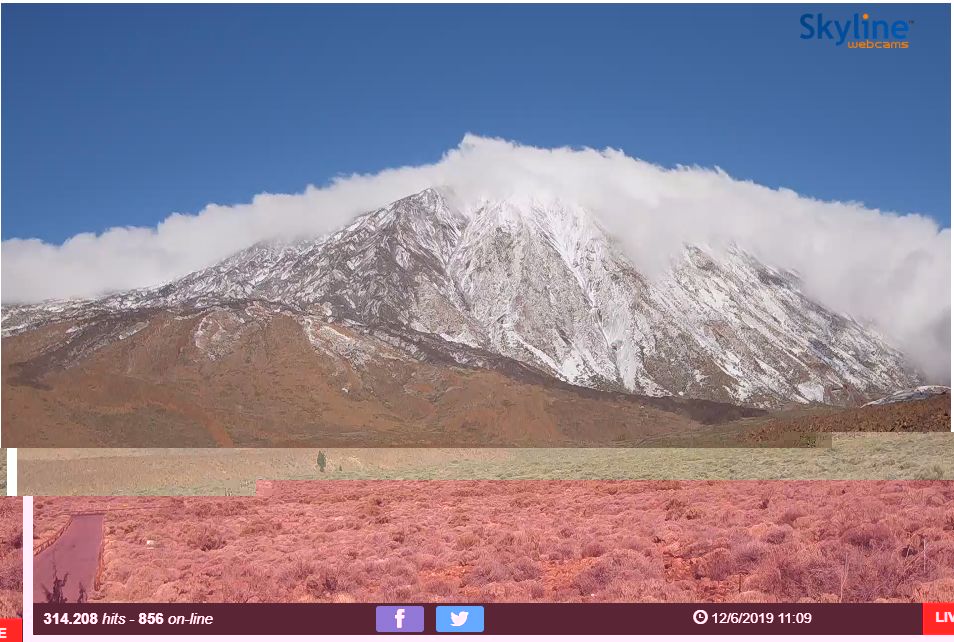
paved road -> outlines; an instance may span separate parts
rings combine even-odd
[[[97,572],[102,539],[104,514],[94,515],[76,515],[63,533],[54,544],[43,551],[34,559],[34,602],[46,602],[47,598],[44,586],[53,591],[54,569],[57,577],[61,580],[68,574],[67,581],[62,590],[68,602],[78,602],[81,584],[88,594],[92,593],[94,580]]]

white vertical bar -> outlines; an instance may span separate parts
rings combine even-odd
[[[15,496],[18,494],[17,479],[17,448],[6,449],[6,487],[8,496]]]
[[[23,633],[23,640],[32,640],[33,622],[33,538],[33,496],[23,497]]]

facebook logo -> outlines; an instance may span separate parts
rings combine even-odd
[[[381,633],[399,633],[403,632],[414,633],[424,632],[424,606],[376,606],[376,632]]]
[[[438,606],[436,613],[436,630],[443,633],[450,632],[479,633],[484,631],[484,608],[480,606]]]

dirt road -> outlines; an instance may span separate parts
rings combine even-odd
[[[61,590],[66,602],[78,602],[82,590],[91,594],[98,567],[102,542],[104,514],[81,514],[74,515],[63,534],[48,548],[42,551],[34,560],[34,602],[48,602],[47,591],[53,592],[55,576],[60,581],[66,580]]]

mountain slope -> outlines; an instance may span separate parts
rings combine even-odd
[[[212,306],[186,314],[154,309],[110,313],[75,324],[69,320],[4,339],[2,424],[4,442],[22,447],[95,447],[121,444],[125,447],[242,446],[511,446],[636,445],[658,439],[689,438],[703,425],[761,415],[757,410],[712,402],[638,397],[571,386],[504,357],[464,346],[447,355],[443,340],[409,331],[373,331],[325,321],[275,306],[254,302]]]

